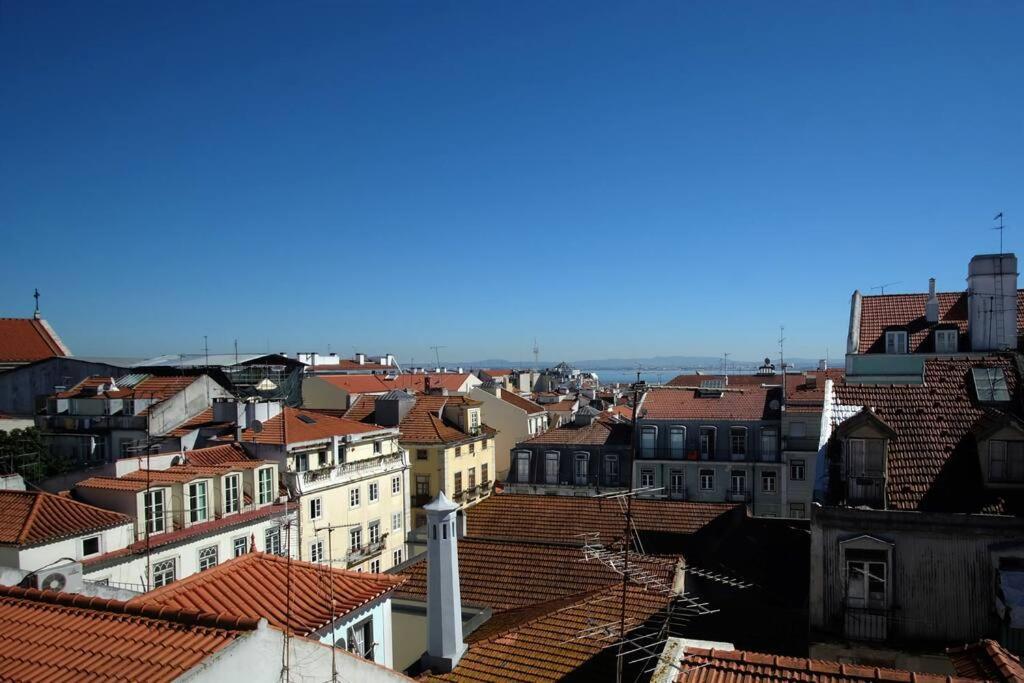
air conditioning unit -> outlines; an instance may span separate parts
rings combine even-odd
[[[49,590],[61,592],[78,593],[83,589],[83,576],[81,562],[69,562],[36,572],[37,589],[42,590]]]

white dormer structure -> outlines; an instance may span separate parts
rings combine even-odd
[[[428,540],[427,545],[427,597],[428,649],[423,658],[424,667],[442,673],[450,672],[457,664],[467,649],[463,636],[457,541],[457,512],[460,506],[449,500],[442,490],[435,500],[422,507],[427,515]]]

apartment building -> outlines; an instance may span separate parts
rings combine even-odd
[[[296,541],[299,559],[360,571],[378,573],[407,559],[406,539],[410,521],[409,496],[409,460],[406,450],[400,446],[398,429],[365,423],[322,412],[285,407],[271,418],[242,431],[239,441],[253,456],[275,461],[285,473],[285,480],[299,514]]]
[[[469,392],[472,388],[481,384],[481,379],[471,373],[459,372],[410,372],[404,373],[388,372],[383,374],[377,373],[325,375],[308,375],[302,380],[302,407],[317,409],[345,410],[351,407],[359,397],[381,395],[396,390],[417,393],[430,393],[434,391],[446,391],[452,394]]]
[[[420,527],[426,518],[421,508],[443,491],[461,508],[465,508],[490,495],[495,473],[495,430],[484,423],[483,404],[464,395],[448,394],[445,389],[428,394],[412,394],[402,391],[394,391],[377,397],[363,396],[346,412],[346,417],[368,424],[385,425],[401,431],[401,446],[409,455],[414,488],[410,492],[415,526]]]
[[[487,414],[489,424],[495,428],[496,478],[500,481],[507,481],[510,465],[510,452],[517,443],[543,433],[548,429],[549,419],[548,414],[544,407],[526,398],[494,381],[489,381],[473,389],[468,393],[472,399],[480,401]]]

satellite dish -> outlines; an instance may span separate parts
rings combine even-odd
[[[41,590],[47,590],[60,591],[64,589],[66,585],[66,578],[63,574],[55,572],[48,575],[43,579],[41,586]]]
[[[262,433],[263,429],[263,425],[262,421],[258,420],[253,420],[251,427],[251,431],[256,434]]]
[[[779,401],[775,399],[772,399],[769,404],[769,406],[771,410],[775,410],[779,409],[780,405]]]

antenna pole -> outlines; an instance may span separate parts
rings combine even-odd
[[[629,575],[629,552],[632,539],[631,535],[632,525],[631,510],[634,487],[634,471],[637,460],[637,430],[634,428],[631,446],[632,455],[629,476],[628,494],[626,498],[625,523],[623,539],[624,545],[624,558],[622,592],[622,598],[620,612],[619,646],[616,669],[616,683],[622,683],[625,639],[626,610]],[[634,400],[633,405],[634,414],[633,419],[634,427],[639,416],[638,410],[639,402],[639,395],[641,387],[641,372],[637,370],[637,380],[633,387]]]
[[[1004,224],[1004,217],[1003,212],[999,212],[994,218],[993,220],[999,220],[999,225],[992,229],[998,230],[1000,239],[1000,248],[999,252],[1001,256],[1003,253],[1003,236],[1005,227]],[[38,291],[37,294],[38,297]]]

